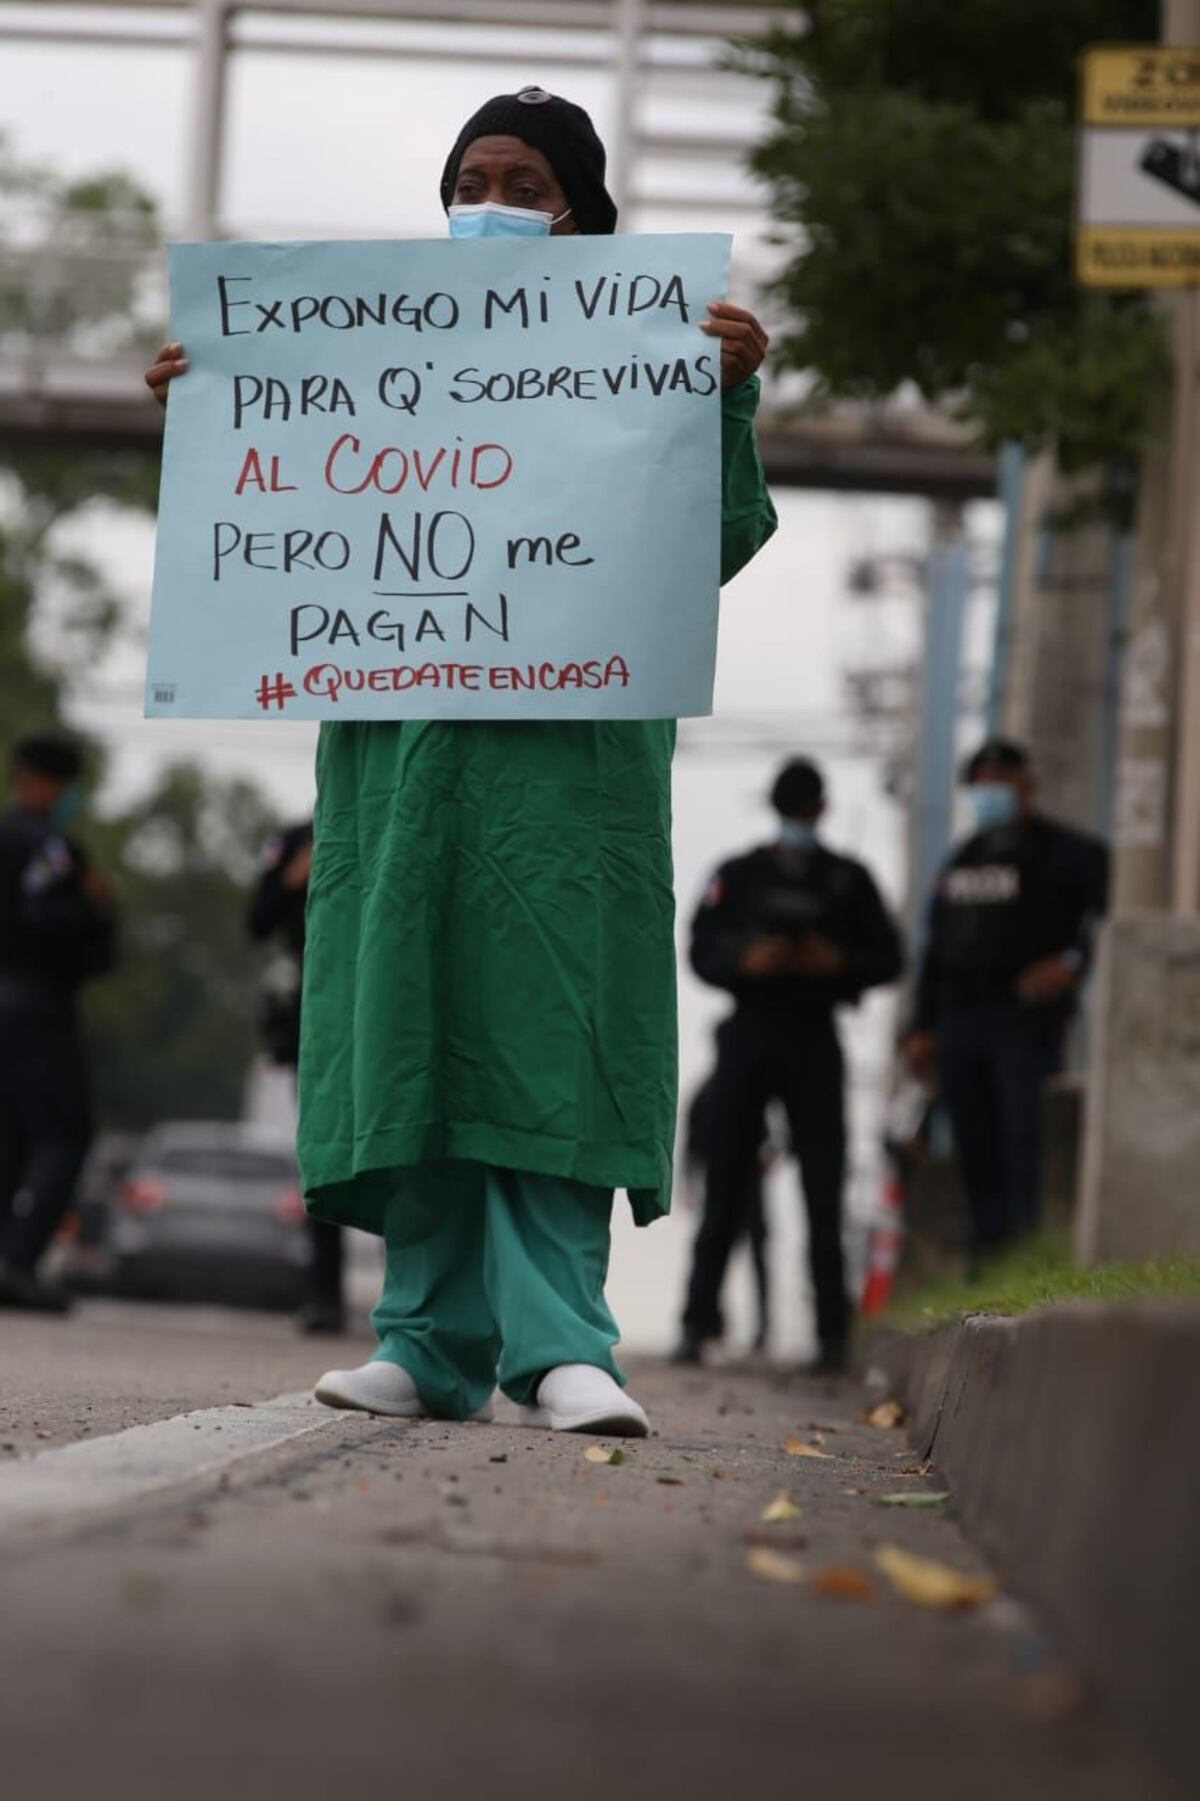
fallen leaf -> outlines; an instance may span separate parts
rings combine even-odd
[[[746,1565],[750,1573],[758,1579],[775,1583],[798,1584],[805,1580],[804,1567],[799,1557],[773,1548],[753,1547],[746,1552]]]
[[[729,1479],[729,1471],[723,1468],[714,1468],[711,1473],[713,1479],[722,1480]]]
[[[783,1447],[786,1453],[793,1456],[799,1456],[817,1459],[832,1460],[832,1455],[814,1446],[805,1443],[793,1434],[788,1438]]]
[[[743,1542],[749,1546],[760,1546],[780,1551],[802,1551],[808,1549],[808,1541],[805,1535],[794,1527],[780,1526],[765,1527],[758,1525],[748,1528],[743,1535]]]
[[[950,1498],[949,1491],[901,1491],[887,1494],[876,1495],[874,1499],[878,1505],[913,1508],[926,1508],[939,1506]]]
[[[914,1604],[930,1608],[954,1610],[972,1608],[992,1598],[998,1590],[995,1580],[987,1577],[970,1577],[941,1562],[916,1556],[895,1545],[885,1544],[875,1552],[875,1562],[896,1591]]]
[[[807,1429],[815,1433],[828,1434],[836,1434],[842,1429],[838,1426],[822,1422],[809,1422]]]
[[[817,1594],[827,1598],[857,1600],[873,1600],[875,1593],[874,1585],[868,1573],[858,1568],[850,1566],[832,1566],[809,1576],[808,1586]]]
[[[894,1429],[903,1424],[905,1417],[904,1407],[898,1400],[890,1399],[877,1404],[865,1413],[859,1416],[860,1423],[883,1429]]]
[[[618,1447],[609,1448],[594,1444],[587,1448],[584,1454],[587,1461],[597,1464],[617,1466],[631,1461],[631,1454]]]
[[[801,1516],[801,1509],[786,1492],[780,1492],[765,1508],[759,1517],[763,1523],[789,1522],[798,1520]]]
[[[671,1486],[681,1486],[685,1485],[684,1479],[680,1477],[669,1475],[661,1475],[656,1478],[658,1485]]]

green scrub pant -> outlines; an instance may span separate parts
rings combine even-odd
[[[432,1415],[465,1420],[489,1399],[497,1383],[515,1403],[532,1404],[544,1373],[566,1362],[599,1366],[625,1385],[611,1352],[619,1333],[604,1296],[609,1257],[612,1192],[570,1180],[457,1161],[423,1164],[401,1172],[398,1190],[388,1202],[385,1221],[386,1269],[382,1296],[371,1318],[380,1343],[375,1356],[406,1369]]]

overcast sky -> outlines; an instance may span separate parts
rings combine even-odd
[[[830,840],[871,862],[895,900],[902,891],[902,819],[871,758],[852,753],[855,733],[843,703],[843,676],[848,666],[903,661],[912,654],[920,619],[902,586],[891,601],[873,606],[846,600],[846,571],[857,556],[920,550],[926,511],[920,504],[789,492],[776,495],[782,526],[776,539],[727,591],[723,600],[716,723],[685,734],[698,745],[722,736],[721,716],[760,714],[779,746],[729,754],[684,749],[676,769],[676,855],[681,923],[685,923],[712,863],[770,832],[763,794],[782,750],[808,751],[826,763],[831,777]],[[588,106],[603,133],[612,123],[608,75],[538,67],[562,39],[526,31],[527,68],[383,57],[317,59],[256,52],[234,60],[221,217],[229,230],[252,236],[441,235],[445,228],[436,188],[443,157],[463,119],[489,94],[539,80]],[[18,155],[72,172],[125,168],[157,196],[168,224],[181,217],[190,84],[185,52],[0,42],[0,126]],[[96,676],[105,700],[86,715],[111,741],[114,792],[136,790],[160,760],[186,752],[224,770],[254,774],[291,814],[311,805],[311,730],[295,724],[195,725],[143,721],[134,695],[142,675],[136,645]],[[641,229],[734,229],[744,284],[770,261],[765,218],[731,204],[753,189],[733,162],[654,171],[661,189],[712,198],[711,212],[660,206],[636,218]],[[618,1234],[614,1283],[632,1338],[662,1343],[677,1296],[691,1221],[680,1219],[648,1235]],[[888,1008],[882,1003],[850,1026],[860,1168],[853,1201],[860,1213],[873,1199]],[[106,519],[90,522],[85,532],[145,621],[149,609],[152,531]],[[685,1095],[707,1062],[710,1030],[723,1002],[684,973],[681,1003],[681,1054]],[[647,112],[656,125],[711,130],[712,114],[700,100],[652,94]],[[753,85],[729,91],[718,124],[724,133],[752,123],[767,96]],[[0,2],[0,21],[50,13],[69,22],[69,7],[16,6]],[[791,1188],[774,1202],[784,1229],[781,1250],[795,1246]],[[972,508],[972,531],[982,539],[995,533],[991,508]],[[793,1300],[796,1281],[791,1258],[780,1257],[778,1281]],[[976,643],[986,638],[988,601],[981,597],[972,622]],[[801,1310],[785,1303],[789,1342],[801,1342]],[[74,14],[95,21],[95,7]]]

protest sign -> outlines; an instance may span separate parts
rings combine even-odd
[[[585,719],[676,717],[710,712],[715,655],[720,533],[720,345],[699,330],[709,300],[725,294],[730,242],[724,235],[684,234],[482,241],[176,245],[170,251],[172,329],[192,367],[172,385],[166,430],[146,700],[150,716],[354,719]]]

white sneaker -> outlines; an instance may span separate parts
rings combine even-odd
[[[570,1363],[551,1370],[543,1379],[537,1392],[536,1405],[521,1408],[521,1421],[526,1426],[573,1432],[587,1431],[607,1435],[642,1437],[649,1433],[649,1422],[644,1410],[620,1388],[611,1375],[596,1366]]]
[[[428,1417],[428,1411],[410,1375],[401,1366],[377,1358],[353,1370],[332,1370],[322,1376],[313,1391],[316,1400],[330,1407],[355,1410],[391,1417],[415,1418]],[[487,1423],[493,1419],[493,1407],[490,1401],[470,1417],[474,1422]]]

